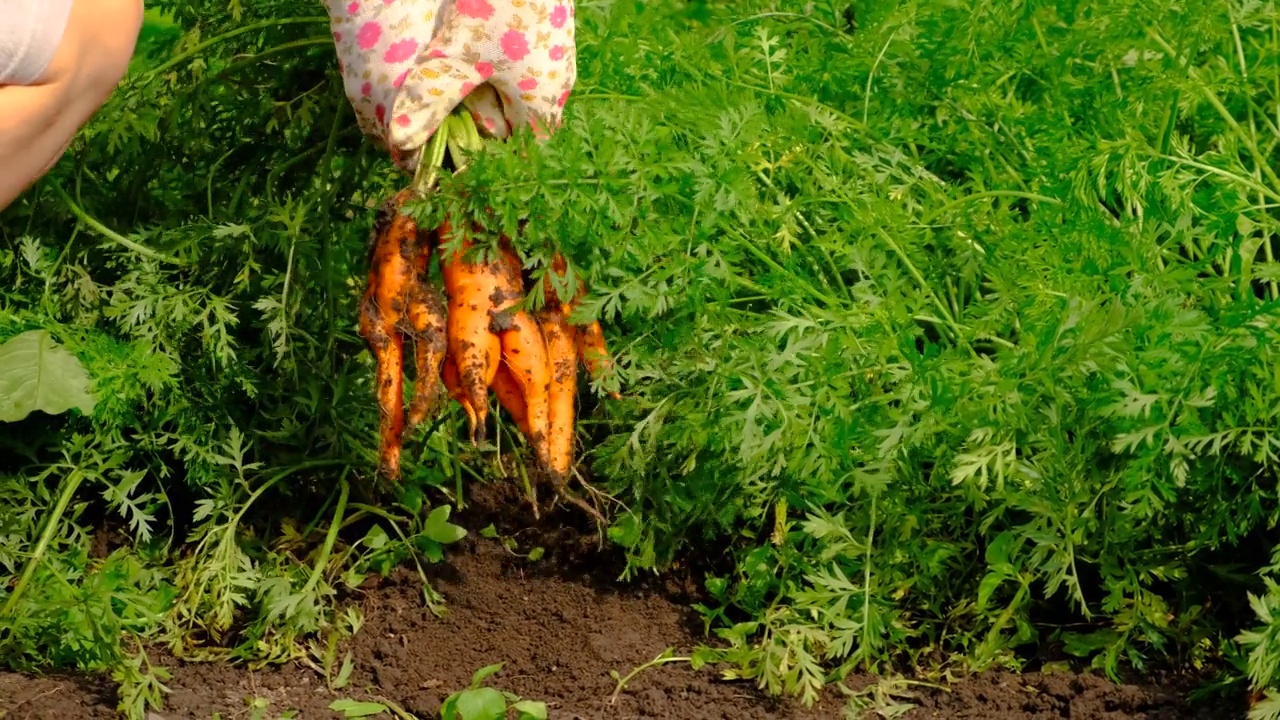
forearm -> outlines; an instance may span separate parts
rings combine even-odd
[[[63,85],[46,86],[0,86],[0,158],[3,169],[0,173],[0,211],[6,207],[55,164],[85,121],[91,116],[97,106],[83,97],[67,101],[68,87]]]

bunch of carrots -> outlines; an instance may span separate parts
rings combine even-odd
[[[381,413],[380,474],[392,480],[398,478],[403,434],[439,411],[443,401],[442,389],[466,411],[472,444],[483,441],[491,389],[531,446],[541,473],[551,480],[557,494],[600,518],[596,509],[566,491],[573,464],[575,406],[579,361],[596,377],[607,371],[611,362],[599,322],[577,325],[568,320],[587,289],[580,284],[572,300],[561,301],[550,282],[544,282],[544,305],[536,314],[521,307],[526,292],[521,263],[508,237],[501,238],[497,257],[487,262],[471,259],[472,244],[465,229],[460,231],[447,220],[436,230],[424,230],[403,210],[406,202],[434,186],[448,146],[459,171],[466,165],[462,153],[479,145],[479,136],[468,114],[462,113],[449,116],[424,150],[412,188],[403,190],[384,204],[376,223],[370,249],[368,284],[360,306],[360,331],[376,357],[376,392]],[[416,375],[406,422],[403,379],[405,339],[412,341]],[[437,249],[445,295],[427,279],[432,251]],[[550,270],[563,278],[567,268],[563,257],[556,254]],[[447,253],[456,233],[462,235],[456,249]]]

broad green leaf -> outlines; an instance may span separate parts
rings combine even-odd
[[[430,539],[443,544],[448,544],[456,542],[467,535],[467,531],[463,528],[448,522],[452,506],[446,505],[441,505],[432,510],[424,524],[423,534]]]
[[[545,702],[528,700],[522,700],[513,704],[510,708],[518,713],[518,720],[547,720],[548,716],[548,708]]]
[[[0,422],[17,422],[37,410],[53,415],[60,414],[74,408],[87,415],[93,412],[96,402],[91,393],[91,380],[79,360],[54,340],[46,329],[25,332],[0,345]]]
[[[456,706],[457,712],[457,720],[503,720],[506,715],[506,701],[502,694],[496,689],[485,687],[465,691],[459,695]]]

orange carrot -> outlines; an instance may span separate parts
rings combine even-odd
[[[502,361],[510,371],[511,378],[523,397],[527,418],[526,436],[533,447],[540,463],[545,468],[550,468],[548,440],[548,395],[551,382],[551,374],[544,337],[536,321],[526,311],[515,307],[523,296],[520,264],[509,241],[503,238],[500,258],[490,266],[497,276],[497,287],[493,297],[494,307],[492,312],[491,329],[500,339]]]
[[[546,343],[551,375],[549,394],[549,420],[548,427],[551,468],[558,477],[567,479],[572,468],[574,441],[575,406],[577,383],[577,358],[575,344],[576,329],[567,322],[560,310],[547,308],[538,317]]]
[[[586,366],[590,375],[597,379],[612,368],[612,360],[608,351],[601,325],[597,320],[585,325],[575,326],[574,339],[578,356]],[[580,282],[573,298],[568,301],[561,301],[549,280],[544,280],[544,299],[547,307],[559,307],[563,317],[567,319],[575,311],[578,304],[587,293],[586,283]],[[561,254],[557,253],[552,260],[551,271],[563,279],[567,270],[567,263]],[[619,399],[621,394],[611,391],[610,398]]]
[[[460,401],[468,415],[472,442],[476,444],[483,440],[488,409],[488,389],[496,373],[501,356],[501,343],[498,336],[490,330],[490,314],[496,297],[501,296],[499,270],[493,265],[466,261],[465,254],[470,248],[470,241],[464,240],[456,254],[447,258],[441,253],[440,263],[448,300],[447,336],[448,353],[456,364],[463,396]],[[439,231],[441,246],[450,241],[451,228],[447,222]]]
[[[599,379],[605,373],[612,369],[612,359],[608,351],[601,325],[598,321],[594,321],[582,327],[577,337],[577,345],[578,353],[592,377]],[[609,396],[614,399],[620,399],[620,394],[612,391]]]
[[[412,267],[409,259],[417,230],[411,219],[399,213],[399,207],[408,197],[408,191],[403,191],[382,206],[375,224],[370,250],[368,284],[361,302],[359,328],[375,357],[377,366],[375,381],[380,413],[380,471],[385,477],[395,478],[399,476],[401,441],[404,425],[403,396],[403,338],[397,327],[402,319],[401,311],[412,283]]]
[[[430,233],[419,231],[413,261],[414,281],[410,288],[407,309],[415,347],[416,371],[413,395],[408,417],[408,427],[412,429],[434,414],[439,407],[441,395],[441,369],[447,349],[447,323],[445,307],[439,290],[429,282],[427,266],[430,257],[433,238]]]
[[[447,354],[442,364],[441,378],[450,397],[465,407],[467,395],[462,388],[457,366],[452,356]]]
[[[509,368],[505,362],[500,364],[492,387],[500,403],[526,437],[530,437],[530,430],[528,422],[528,414],[522,390],[513,377]]]

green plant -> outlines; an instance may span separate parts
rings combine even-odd
[[[440,712],[440,720],[505,720],[512,712],[517,720],[544,720],[548,717],[546,704],[542,702],[522,699],[511,693],[494,689],[484,685],[485,680],[501,671],[503,664],[497,663],[480,669],[475,672],[468,688],[452,693],[443,703]]]
[[[497,690],[484,684],[487,679],[501,671],[503,664],[497,663],[477,670],[467,688],[451,693],[442,704],[439,716],[440,720],[531,720],[544,720],[548,717],[546,704],[539,701],[524,700],[511,693]],[[386,698],[380,698],[376,701],[336,700],[328,706],[348,718],[376,717],[386,715],[405,720],[417,720],[414,716]]]

